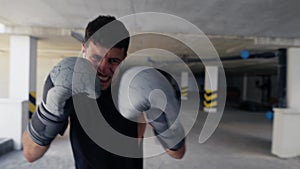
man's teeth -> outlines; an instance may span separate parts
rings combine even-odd
[[[109,77],[107,77],[99,76],[100,80],[101,80],[105,81],[109,79]]]

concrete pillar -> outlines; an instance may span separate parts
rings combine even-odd
[[[204,107],[204,111],[209,112],[217,112],[217,108],[218,102],[217,103],[218,91],[218,75],[219,71],[218,66],[206,66],[205,69],[205,80],[204,91],[205,89],[204,96],[204,101],[203,103]]]
[[[28,101],[30,92],[35,92],[36,88],[36,67],[37,45],[37,39],[29,36],[22,36],[12,35],[10,38],[10,60],[9,93],[9,98],[5,100],[4,99],[0,100],[0,105],[1,109],[0,116],[0,137],[8,138],[12,138],[14,142],[14,149],[22,149],[21,140],[22,133],[26,126],[28,119],[28,112],[29,108]]]
[[[287,108],[274,108],[275,115],[274,116],[273,128],[272,153],[280,157],[285,158],[294,157],[300,155],[300,101],[299,103],[300,97],[300,77],[299,79],[300,69],[299,65],[300,63],[300,48],[289,48],[287,52]]]
[[[9,90],[9,97],[14,100],[28,100],[29,93],[36,90],[36,80],[37,46],[37,39],[32,37],[26,36],[10,36],[10,67]]]
[[[189,79],[188,74],[188,72],[182,72],[181,75],[181,100],[187,100],[188,98],[188,79],[189,81],[188,77]]]

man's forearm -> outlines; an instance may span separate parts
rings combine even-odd
[[[183,138],[180,142],[175,145],[170,149],[168,149],[166,150],[168,154],[172,157],[176,159],[182,159],[185,153],[186,148],[185,143],[185,138]],[[183,136],[182,134],[181,136]]]
[[[23,148],[23,152],[24,156],[28,162],[33,162],[37,160],[44,155],[47,150],[48,150],[49,146],[41,146],[35,143],[30,137],[26,129],[23,134],[22,140]]]
[[[172,157],[176,159],[182,159],[185,153],[185,145],[184,145],[176,151],[171,150],[167,149],[166,152]]]

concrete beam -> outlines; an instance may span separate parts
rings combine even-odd
[[[254,44],[257,45],[269,45],[284,46],[295,47],[299,47],[300,45],[300,39],[298,38],[284,38],[268,37],[255,37],[254,40]]]
[[[58,28],[42,27],[41,27],[19,26],[6,26],[0,30],[0,34],[22,35],[27,35],[32,36],[38,38],[45,38],[55,36],[70,36],[72,35],[72,31],[84,31],[80,29]]]

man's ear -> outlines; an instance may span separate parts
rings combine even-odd
[[[122,48],[122,50],[124,54],[124,60],[127,56],[127,51],[126,53],[124,48]]]
[[[81,48],[82,55],[85,59],[86,50],[86,47],[84,43],[82,43]]]

